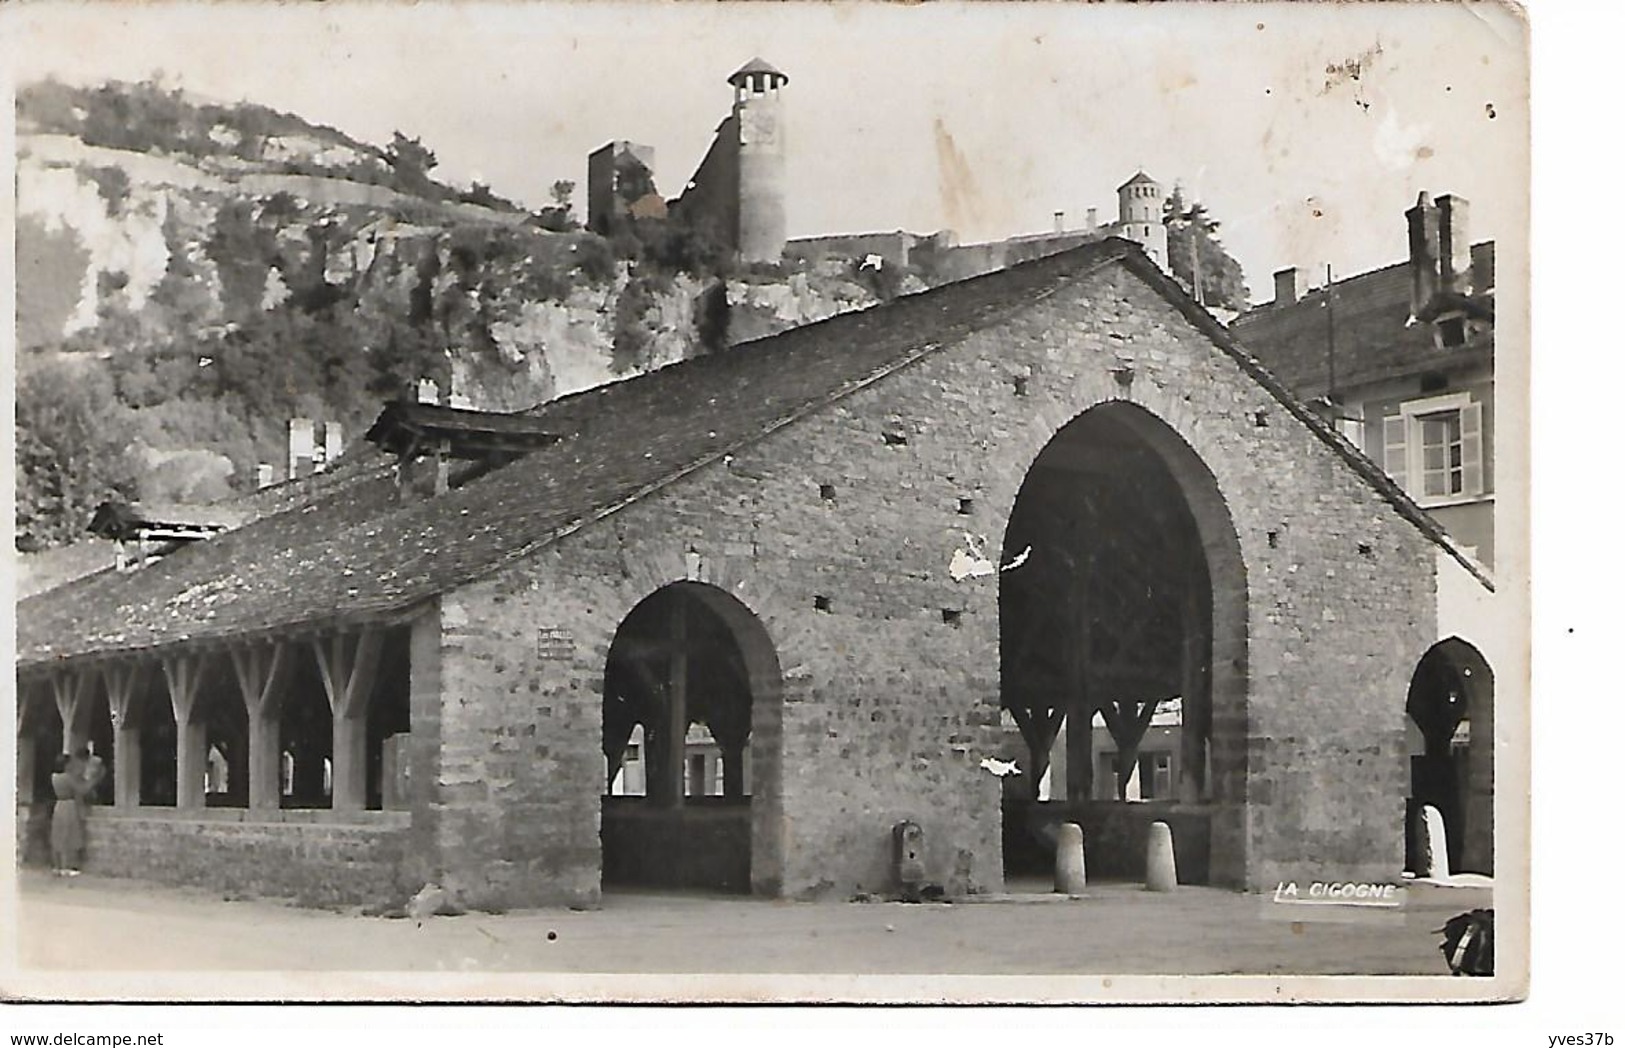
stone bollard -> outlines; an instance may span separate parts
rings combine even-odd
[[[1418,815],[1417,822],[1418,846],[1418,868],[1415,874],[1420,878],[1444,879],[1450,876],[1450,865],[1444,824],[1441,813],[1432,805],[1424,805]]]
[[[1161,892],[1173,892],[1177,886],[1175,855],[1171,830],[1167,823],[1159,821],[1151,824],[1148,834],[1146,860],[1146,890]]]
[[[1055,872],[1055,891],[1072,896],[1082,894],[1086,884],[1086,871],[1082,827],[1076,823],[1063,823],[1059,826],[1056,847]]]

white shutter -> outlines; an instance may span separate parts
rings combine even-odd
[[[1474,401],[1460,409],[1460,431],[1461,435],[1463,495],[1474,496],[1484,494],[1482,418],[1482,404]]]
[[[1406,419],[1401,415],[1391,415],[1384,418],[1383,423],[1384,445],[1384,470],[1403,488],[1408,488],[1407,472]]]

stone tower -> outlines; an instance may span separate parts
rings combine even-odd
[[[742,261],[775,263],[781,260],[787,237],[785,196],[786,144],[781,88],[788,82],[788,77],[758,57],[727,78],[735,90],[733,116],[737,132],[738,196],[737,245]]]
[[[1116,234],[1140,244],[1150,258],[1166,271],[1168,267],[1168,253],[1167,230],[1163,223],[1164,191],[1161,185],[1143,171],[1138,172],[1117,189],[1119,201],[1119,218]]]

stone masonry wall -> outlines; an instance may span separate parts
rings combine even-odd
[[[353,821],[335,821],[331,813],[297,811],[265,813],[218,809],[201,816],[154,809],[133,814],[93,807],[87,822],[86,872],[189,885],[256,896],[289,897],[304,905],[354,905],[399,902],[418,886],[405,884],[399,875],[409,819],[406,813],[371,812]]]
[[[751,857],[757,890],[806,898],[888,888],[892,825],[908,817],[925,828],[928,877],[956,891],[1000,888],[999,781],[977,766],[999,744],[997,574],[955,581],[947,569],[956,551],[997,561],[1005,523],[1028,466],[1062,426],[1095,403],[1128,399],[1159,418],[1202,458],[1230,514],[1204,528],[1238,550],[1245,576],[1247,621],[1214,625],[1236,639],[1214,647],[1246,690],[1245,710],[1220,727],[1246,771],[1214,829],[1214,878],[1261,890],[1280,878],[1394,878],[1403,864],[1404,696],[1411,667],[1433,638],[1433,547],[1340,459],[1135,276],[1113,265],[987,329],[553,544],[510,570],[445,597],[441,858],[510,900],[591,895],[597,890],[597,813],[604,772],[599,743],[604,660],[618,624],[639,600],[666,583],[692,578],[728,592],[761,620],[784,676],[779,729],[753,753],[761,846]],[[1126,390],[1110,374],[1128,361],[1136,376]]]

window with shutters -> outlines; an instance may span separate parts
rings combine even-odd
[[[1472,401],[1466,393],[1454,393],[1401,404],[1399,414],[1386,417],[1383,422],[1385,470],[1423,505],[1473,498],[1484,494],[1482,415],[1482,404]]]

